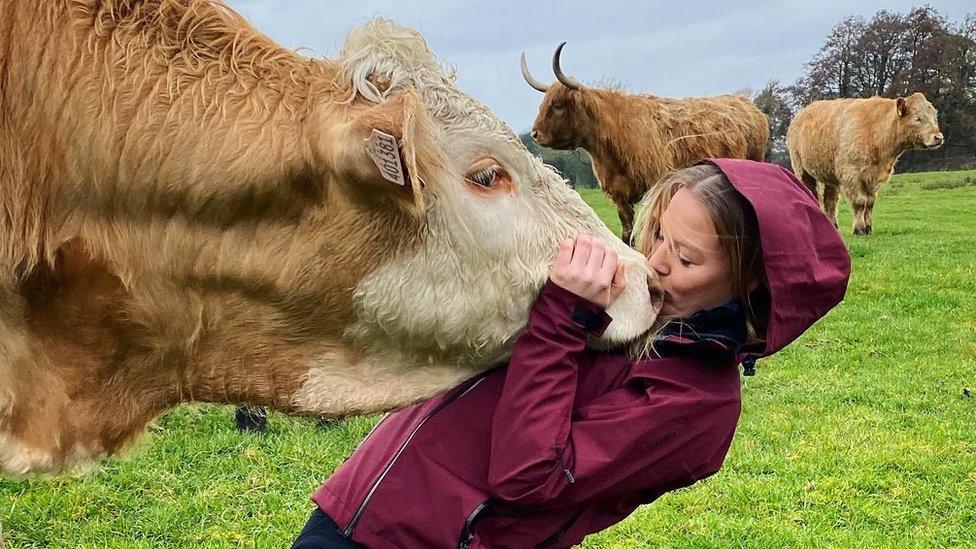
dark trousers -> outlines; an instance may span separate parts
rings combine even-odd
[[[341,535],[338,527],[334,521],[320,509],[316,508],[305,526],[292,546],[292,549],[362,549],[363,546]]]

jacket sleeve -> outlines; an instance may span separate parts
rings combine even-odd
[[[692,483],[719,470],[729,447],[740,410],[737,371],[732,389],[726,372],[722,391],[704,385],[699,377],[665,376],[652,380],[633,377],[621,388],[601,396],[574,411],[578,367],[597,354],[585,348],[586,334],[600,335],[611,320],[599,307],[548,281],[530,314],[528,326],[515,345],[492,427],[488,484],[492,497],[516,507],[563,507],[595,499],[613,498],[639,492],[657,495]]]

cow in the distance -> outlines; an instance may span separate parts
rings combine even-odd
[[[635,205],[668,171],[688,166],[706,157],[732,157],[763,161],[769,138],[768,119],[747,96],[737,95],[677,99],[584,86],[574,77],[564,74],[560,66],[560,57],[565,41],[555,51],[551,65],[558,81],[545,85],[529,73],[523,52],[521,59],[522,74],[528,84],[545,95],[532,128],[532,137],[540,146],[564,150],[583,148],[588,152],[600,187],[616,205],[622,226],[622,239],[629,243],[632,235]]]
[[[891,178],[897,158],[906,150],[917,148],[935,149],[944,144],[944,137],[939,128],[936,110],[921,92],[907,97],[823,100],[811,103],[799,111],[790,124],[786,140],[794,174],[818,197],[818,181],[823,184],[822,206],[836,226],[839,197],[842,191],[853,213],[853,234],[870,235],[873,227],[873,210],[879,186]]]
[[[288,413],[340,416],[395,408],[443,391],[507,358],[561,241],[581,230],[611,243],[629,269],[627,290],[608,310],[614,321],[597,345],[623,344],[645,333],[655,319],[654,281],[640,254],[623,246],[565,181],[526,150],[512,131],[479,102],[458,90],[416,31],[379,19],[350,31],[337,59],[307,59],[272,42],[226,5],[212,0],[82,0],[50,2],[6,0],[0,24],[0,474],[58,470],[116,453],[136,437],[155,416],[185,401],[262,405]]]

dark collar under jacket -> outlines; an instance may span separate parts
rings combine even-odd
[[[729,360],[733,360],[747,347],[748,339],[745,308],[740,300],[734,298],[724,304],[712,308],[699,311],[687,317],[670,321],[655,338],[654,348],[658,353],[665,354],[716,354],[728,355]],[[761,331],[769,312],[769,293],[762,285],[749,295],[749,301]]]

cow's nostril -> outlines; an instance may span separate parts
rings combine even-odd
[[[530,134],[533,140],[538,138],[538,130],[533,129]]]

